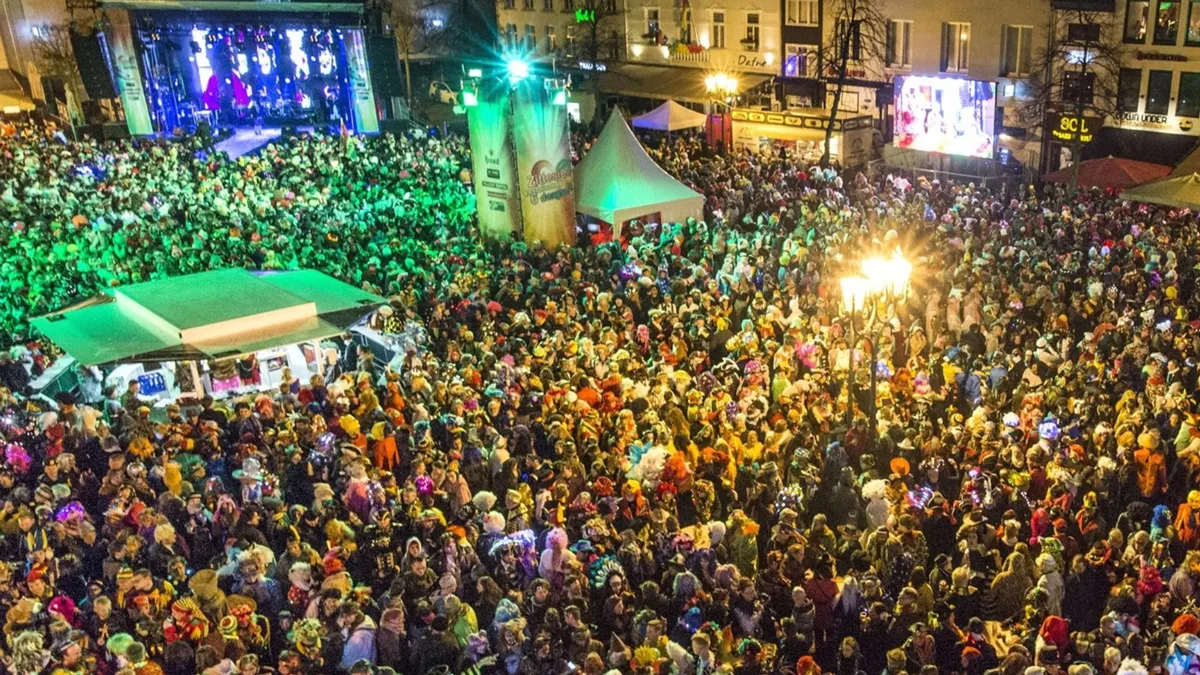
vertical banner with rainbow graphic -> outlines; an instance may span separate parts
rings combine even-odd
[[[467,115],[478,221],[482,238],[486,241],[506,241],[520,232],[520,202],[518,198],[516,177],[513,168],[513,150],[510,132],[510,98],[507,86],[480,90],[476,105],[469,107]]]
[[[120,98],[130,134],[137,136],[153,134],[154,132],[132,35],[128,11],[117,11],[110,17],[106,35],[113,63]]]
[[[357,132],[365,134],[375,134],[379,132],[379,122],[369,70],[364,37],[362,29],[347,29],[345,43],[355,128]]]
[[[538,241],[549,249],[575,244],[575,217],[573,168],[571,158],[567,109],[565,105],[554,105],[548,92],[540,79],[522,81],[513,89],[513,133],[520,190],[524,240],[528,244]]]

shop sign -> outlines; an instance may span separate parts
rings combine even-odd
[[[1177,54],[1157,52],[1151,52],[1136,50],[1135,57],[1139,60],[1160,61],[1183,62],[1188,62],[1187,56],[1182,54]]]
[[[738,67],[753,68],[768,68],[772,66],[763,58],[756,54],[749,55],[743,54],[738,55],[737,64]]]
[[[1166,128],[1168,125],[1168,116],[1166,115],[1139,113],[1117,113],[1113,118],[1119,123],[1124,126],[1132,126],[1148,128]]]

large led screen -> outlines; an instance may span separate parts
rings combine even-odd
[[[894,85],[895,128],[894,146],[902,148],[982,158],[992,158],[995,148],[996,85],[992,82],[956,78],[908,76],[895,78]]]

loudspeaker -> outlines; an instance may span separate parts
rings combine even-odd
[[[401,96],[405,95],[404,80],[399,64],[394,37],[390,36],[370,36],[367,43],[370,72],[373,87],[377,95],[388,96]]]
[[[107,54],[98,32],[91,35],[84,35],[72,32],[71,37],[72,49],[79,68],[81,77],[87,93],[90,98],[96,99],[115,98],[116,92],[108,66]]]
[[[111,123],[105,123],[102,127],[102,135],[105,140],[122,139],[131,137],[127,124],[124,122],[113,122]]]

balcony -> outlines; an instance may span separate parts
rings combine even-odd
[[[709,51],[705,50],[698,52],[672,50],[669,54],[669,60],[673,62],[688,63],[709,63]]]

